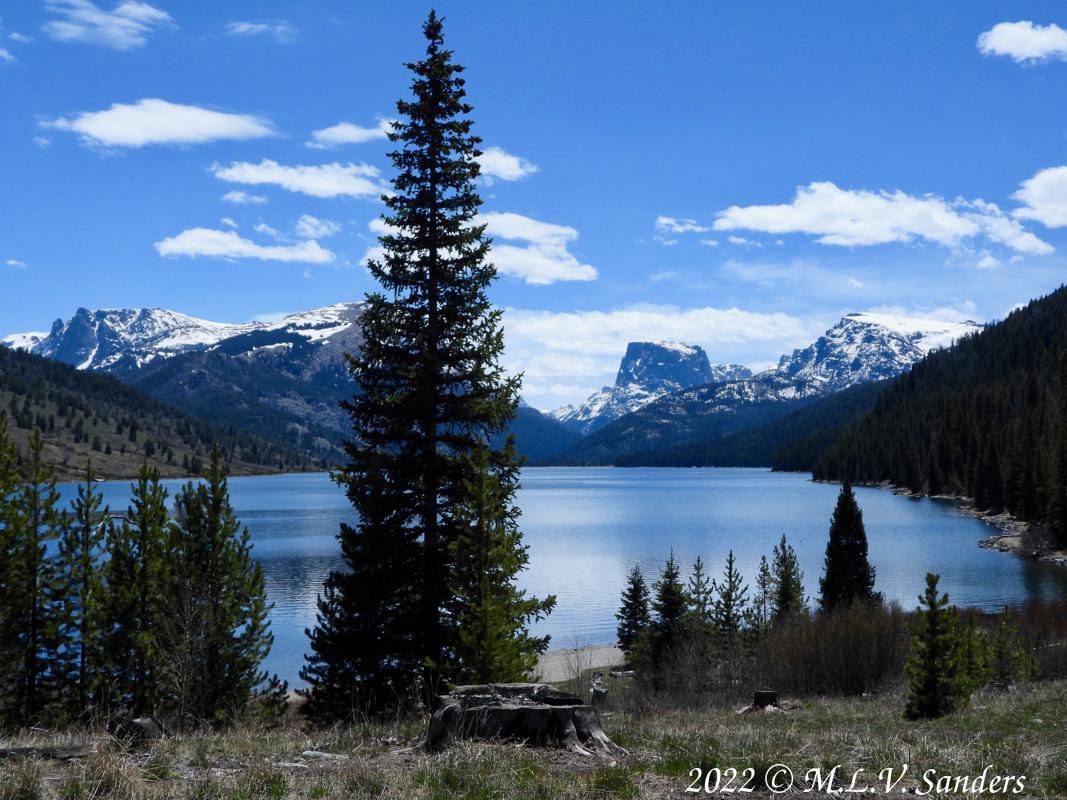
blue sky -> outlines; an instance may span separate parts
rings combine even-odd
[[[440,3],[448,41],[466,72],[478,130],[491,154],[483,197],[503,276],[492,292],[507,313],[509,367],[525,370],[527,399],[546,408],[577,400],[611,379],[627,340],[667,337],[705,346],[713,360],[763,366],[810,340],[844,313],[875,308],[944,318],[989,320],[1061,284],[1067,259],[1067,12],[1061,3],[601,3]],[[0,333],[42,329],[79,307],[159,306],[226,322],[279,314],[361,297],[373,286],[360,263],[373,243],[377,188],[391,175],[381,128],[409,81],[402,62],[419,57],[426,3],[226,2],[0,1],[0,204]]]

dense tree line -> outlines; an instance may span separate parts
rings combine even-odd
[[[1067,544],[1067,289],[1062,288],[1013,312],[1003,321],[965,339],[949,350],[935,352],[893,382],[879,398],[873,410],[850,426],[817,461],[812,472],[817,479],[849,478],[856,482],[889,481],[920,493],[961,495],[973,498],[976,508],[997,512],[1006,510],[1021,519],[1044,525],[1059,544]]]
[[[772,467],[786,471],[808,471],[825,448],[835,440],[844,426],[873,407],[877,397],[887,384],[880,381],[851,387],[824,398],[797,402],[798,409],[769,422],[724,436],[651,451],[620,455],[615,461],[616,466],[708,467]]]
[[[549,641],[529,634],[529,624],[552,610],[554,599],[531,598],[515,587],[514,577],[528,563],[515,504],[519,463],[512,438],[498,439],[517,412],[519,380],[506,377],[499,361],[504,347],[500,311],[492,307],[486,293],[497,272],[488,259],[490,243],[476,217],[481,200],[477,191],[479,140],[473,133],[461,68],[444,45],[442,22],[432,11],[423,29],[427,44],[424,59],[410,64],[412,98],[399,101],[392,131],[393,192],[384,197],[382,256],[367,264],[382,291],[368,295],[360,321],[363,345],[349,359],[356,392],[344,405],[354,428],[338,478],[360,517],[356,525],[342,525],[339,538],[346,565],[329,576],[319,601],[318,623],[310,633],[311,653],[301,676],[308,682],[306,712],[319,719],[338,719],[362,713],[387,713],[415,696],[426,702],[453,683],[524,679]]]
[[[184,454],[187,463],[196,455],[202,462],[217,444],[225,460],[282,469],[300,469],[316,465],[305,452],[244,431],[232,424],[221,426],[186,414],[161,403],[107,375],[80,371],[70,366],[21,351],[0,347],[0,414],[9,417],[13,437],[23,445],[28,442],[30,430],[39,429],[48,443],[55,443],[68,452],[72,445],[87,443],[86,451],[95,453],[98,466],[113,454],[125,454],[137,459],[145,458],[160,465],[180,465]]]
[[[113,513],[104,505],[90,464],[69,509],[61,508],[54,470],[44,461],[42,435],[35,431],[28,452],[19,454],[9,436],[5,419],[0,421],[0,727],[11,728],[40,724],[92,723],[111,716],[153,714],[185,724],[226,722],[242,711],[266,677],[259,667],[271,644],[262,571],[252,557],[247,531],[241,530],[229,502],[225,471],[218,449],[213,452],[204,482],[187,484],[176,496],[173,517],[157,472],[145,466],[133,487],[131,506],[123,513]]]

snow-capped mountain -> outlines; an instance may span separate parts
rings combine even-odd
[[[710,364],[707,354],[701,347],[676,342],[651,341],[629,343],[621,362],[614,386],[603,388],[578,405],[567,405],[548,414],[575,431],[587,434],[668,394],[688,388],[718,381],[735,380],[751,376],[751,371],[740,365]]]
[[[229,340],[253,333],[291,333],[309,342],[321,342],[349,329],[358,318],[360,307],[359,303],[340,303],[335,305],[291,315],[274,322],[218,323],[163,309],[104,309],[91,311],[80,307],[68,321],[57,319],[48,334],[30,333],[10,335],[1,340],[7,346],[25,350],[88,370],[115,372],[135,370],[157,361],[186,353],[210,350]]]
[[[774,375],[810,384],[810,391],[817,393],[835,392],[856,384],[892,377],[904,371],[933,350],[949,346],[962,337],[980,330],[982,326],[969,320],[961,323],[872,313],[853,313],[845,316],[811,345],[782,357],[776,369],[760,374],[757,378]]]
[[[973,322],[956,323],[909,317],[865,313],[847,315],[807,347],[782,357],[776,367],[744,379],[701,385],[666,394],[596,430],[567,454],[565,463],[613,463],[617,456],[709,439],[769,421],[805,403],[861,383],[891,378],[905,371],[934,349],[950,346],[961,337],[979,331],[982,326]]]

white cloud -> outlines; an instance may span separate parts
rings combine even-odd
[[[980,269],[994,269],[1001,266],[1002,262],[994,256],[989,251],[985,250],[980,253],[975,265]]]
[[[681,278],[682,276],[680,272],[673,270],[661,270],[650,275],[648,279],[650,282],[657,283],[668,281],[673,281]]]
[[[569,244],[578,238],[578,231],[570,227],[541,222],[522,215],[508,212],[489,212],[478,216],[477,222],[487,225],[487,233],[495,239],[527,242],[525,247],[494,242],[490,258],[501,273],[524,280],[527,284],[546,285],[558,281],[589,281],[597,278],[596,267],[580,262],[568,249]]]
[[[280,43],[292,42],[297,37],[297,31],[287,20],[274,20],[272,21],[230,21],[226,27],[226,33],[233,36],[252,37],[259,36],[271,38]]]
[[[507,212],[488,212],[477,216],[476,223],[486,225],[487,233],[495,239],[488,259],[496,266],[499,273],[520,279],[531,285],[546,285],[559,281],[589,281],[597,278],[596,267],[580,262],[567,248],[579,236],[574,228],[539,221],[519,214]],[[395,229],[390,228],[382,219],[376,218],[367,225],[375,235],[396,234]],[[359,263],[365,267],[369,260],[381,260],[384,250],[377,243],[368,248]],[[525,242],[525,246],[500,243],[500,239]]]
[[[226,217],[220,218],[220,223],[229,227],[236,229],[238,225],[232,218]]]
[[[903,316],[949,322],[981,321],[977,314],[977,305],[971,300],[964,300],[957,305],[934,307],[918,305],[909,307],[897,305],[884,305],[866,309],[867,313],[897,316]]]
[[[707,232],[709,228],[698,223],[694,220],[685,218],[675,218],[661,215],[657,217],[654,223],[655,230],[661,233],[677,234],[681,234],[693,232],[700,233]]]
[[[718,247],[720,243],[716,240],[710,239],[704,238],[706,239],[701,239],[700,244],[705,246],[712,247]]]
[[[1022,208],[1016,210],[1012,213],[1017,218],[1037,220],[1049,228],[1067,227],[1067,165],[1041,170],[1032,177],[1022,183],[1020,188],[1012,198],[1026,205]]]
[[[854,288],[861,288],[865,285],[862,282],[852,277],[848,277],[846,281],[848,284]]]
[[[43,29],[50,37],[59,41],[88,43],[105,46],[117,50],[128,50],[145,46],[149,35],[161,29],[171,26],[175,23],[169,14],[146,3],[135,0],[123,0],[115,5],[111,11],[105,11],[89,0],[46,0],[46,8],[59,17],[44,24]]]
[[[237,190],[233,190],[226,193],[220,198],[224,201],[235,205],[250,204],[263,204],[267,203],[267,198]]]
[[[0,62],[8,63],[12,63],[16,61],[15,56],[11,52],[4,48],[0,46]]]
[[[481,176],[491,183],[494,178],[506,181],[515,181],[526,177],[539,171],[539,167],[523,158],[509,153],[497,146],[486,147],[477,160],[481,169]]]
[[[26,268],[28,265],[24,261],[12,258],[8,258],[10,259],[6,259],[4,263],[8,266],[16,268]]]
[[[12,32],[8,38],[13,41],[21,43],[29,43],[34,40],[30,37],[17,32]]]
[[[307,147],[315,149],[325,149],[347,144],[358,144],[379,139],[385,139],[392,128],[393,120],[379,118],[377,125],[370,128],[364,127],[345,121],[330,127],[318,130],[312,132],[310,141],[304,143]]]
[[[981,237],[1027,254],[1047,254],[1053,252],[1052,246],[1023,229],[1020,224],[990,202],[958,199],[951,202],[933,195],[918,197],[898,192],[841,189],[831,182],[815,182],[798,188],[791,203],[774,205],[732,206],[718,214],[713,226],[717,230],[751,230],[768,233],[804,233],[818,236],[817,241],[826,245],[861,246],[922,239],[950,247],[958,247],[964,240]]]
[[[280,238],[280,232],[276,229],[269,225],[261,222],[254,225],[253,228],[254,231],[271,237],[275,239]]]
[[[768,351],[776,355],[808,342],[825,327],[784,313],[749,312],[738,308],[694,307],[642,304],[613,310],[560,312],[507,309],[503,318],[506,342],[505,365],[512,372],[524,372],[524,395],[534,406],[551,407],[583,399],[589,394],[588,387],[611,384],[627,344],[632,341],[669,340],[703,345],[712,361],[739,361],[743,363],[766,360]]]
[[[43,136],[35,136],[33,142],[39,147],[43,149],[49,147],[51,143],[51,139],[47,137]]]
[[[220,180],[251,185],[276,185],[286,190],[321,198],[330,198],[342,196],[359,197],[378,197],[389,189],[379,180],[379,169],[367,164],[342,164],[335,162],[322,165],[307,165],[287,166],[268,159],[264,159],[258,164],[247,162],[233,162],[228,167],[215,163],[210,170]]]
[[[320,264],[333,262],[334,254],[320,246],[316,241],[310,240],[289,246],[274,245],[264,246],[243,238],[235,232],[202,228],[191,228],[183,231],[175,236],[166,238],[153,245],[162,257],[196,257],[201,256],[231,259],[254,259],[268,261],[295,262]]]
[[[225,113],[195,106],[173,103],[159,99],[143,99],[133,104],[115,104],[103,111],[81,113],[71,118],[62,118],[41,123],[42,127],[75,132],[88,144],[109,147],[140,147],[148,145],[181,145],[196,144],[219,140],[246,140],[276,135],[269,121],[250,115]]]
[[[335,234],[341,230],[341,225],[333,221],[324,219],[320,219],[308,214],[303,214],[299,219],[296,226],[297,232],[301,237],[314,239],[327,237]]]
[[[762,247],[761,243],[748,239],[734,235],[731,235],[726,238],[728,242],[737,246],[752,247]]]
[[[1055,59],[1067,60],[1067,31],[1055,24],[1045,25],[1036,25],[1031,21],[1002,22],[980,35],[977,42],[978,50],[988,56],[1009,56],[1017,63],[1033,63]]]

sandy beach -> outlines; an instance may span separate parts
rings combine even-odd
[[[621,649],[615,645],[599,645],[573,649],[552,650],[544,654],[539,661],[534,677],[548,683],[564,681],[581,672],[592,669],[613,667],[625,664],[625,657]]]

